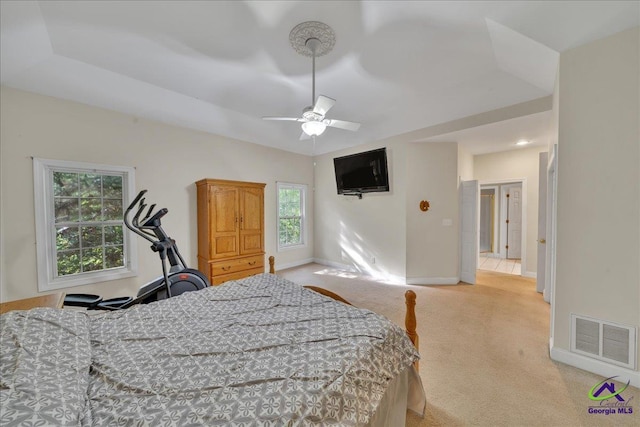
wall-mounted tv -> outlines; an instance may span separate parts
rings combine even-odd
[[[370,192],[385,192],[389,191],[389,184],[387,163],[386,148],[383,148],[342,157],[334,158],[334,163],[337,187],[338,194],[351,195],[359,195]]]

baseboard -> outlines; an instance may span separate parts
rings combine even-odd
[[[406,281],[407,285],[457,285],[461,280],[457,277],[417,277],[415,278],[407,278]]]
[[[494,258],[502,258],[500,254],[499,253],[487,252],[480,252],[479,256],[481,257]]]
[[[318,258],[313,258],[313,262],[317,263],[322,265],[331,267],[356,273],[357,272],[352,266],[324,259]]]
[[[617,376],[620,382],[630,381],[630,384],[635,387],[640,388],[640,372],[617,366],[601,361],[577,354],[560,348],[554,347],[552,338],[549,342],[550,355],[551,359],[583,370],[597,374],[607,378]]]
[[[521,274],[523,277],[532,278],[534,279],[537,278],[537,272],[525,271],[527,272],[525,272]]]
[[[281,265],[276,263],[275,267],[276,271],[292,268],[307,264],[314,262],[314,258],[309,258],[301,260],[300,260],[288,263],[282,264]]]
[[[408,283],[404,277],[389,274],[379,275],[368,273],[362,272],[350,265],[340,263],[319,258],[314,258],[313,261],[319,264],[361,275],[371,277],[377,281],[384,283],[392,284],[397,285],[404,285]]]

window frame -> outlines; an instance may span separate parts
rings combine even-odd
[[[279,252],[307,247],[306,214],[306,208],[307,190],[308,186],[305,184],[299,184],[284,182],[276,182],[276,228],[277,250]],[[300,203],[301,207],[300,222],[300,237],[301,243],[283,245],[280,241],[280,189],[296,189],[300,190]]]
[[[135,168],[131,167],[38,158],[33,158],[35,223],[36,227],[36,252],[39,292],[55,290],[63,288],[86,285],[136,276],[138,271],[137,244],[135,236],[122,224],[124,233],[123,238],[123,250],[125,263],[124,267],[119,267],[55,277],[57,261],[55,214],[54,210],[53,181],[53,172],[93,173],[111,175],[117,174],[123,176],[123,213],[126,208],[130,199],[135,195]]]

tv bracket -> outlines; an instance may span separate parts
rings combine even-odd
[[[357,199],[362,199],[362,197],[363,193],[357,192],[353,192],[355,193],[343,193],[344,196],[356,196],[359,198]]]

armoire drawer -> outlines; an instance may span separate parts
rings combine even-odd
[[[264,254],[255,256],[216,261],[210,263],[211,275],[213,277],[242,271],[251,269],[264,268]]]

